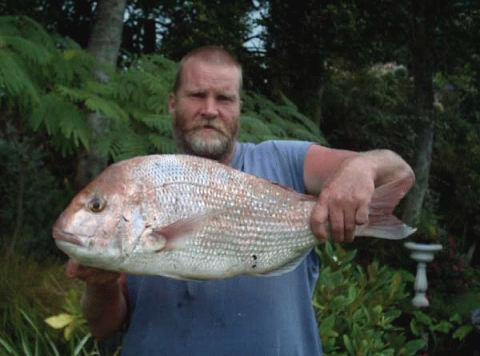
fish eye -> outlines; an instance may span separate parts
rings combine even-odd
[[[96,213],[98,213],[104,210],[106,204],[105,203],[102,199],[97,198],[93,198],[88,204],[88,209],[93,212]]]

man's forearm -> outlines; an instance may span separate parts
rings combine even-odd
[[[82,305],[84,313],[86,317],[93,336],[97,339],[103,339],[117,331],[121,330],[126,321],[128,307],[121,283],[119,281],[109,285],[96,286],[98,285],[87,285],[86,290],[82,298]]]
[[[373,169],[375,185],[377,186],[398,180],[409,181],[413,184],[415,177],[413,170],[399,155],[389,150],[371,150],[373,151],[362,152],[357,157],[351,158],[354,160],[357,158],[361,160],[365,165],[365,162],[371,162],[371,168]]]

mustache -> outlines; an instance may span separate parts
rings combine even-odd
[[[192,126],[188,131],[193,131],[204,128],[211,128],[216,130],[225,135],[227,134],[227,133],[224,126],[214,121],[203,121]]]

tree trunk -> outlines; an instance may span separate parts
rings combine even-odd
[[[434,133],[435,128],[433,106],[433,64],[431,46],[433,41],[431,34],[434,29],[435,5],[431,0],[412,0],[412,10],[413,15],[412,32],[410,47],[414,79],[414,98],[418,120],[418,133],[415,154],[414,170],[416,175],[416,182],[412,190],[406,197],[404,219],[408,223],[414,225],[419,221],[421,209],[429,188],[429,180]]]
[[[416,156],[415,158],[414,169],[416,177],[416,182],[411,191],[406,197],[405,206],[404,221],[412,225],[416,225],[419,222],[421,209],[423,205],[425,198],[429,188],[429,181],[431,161],[432,151],[434,136],[434,125],[431,121],[428,126],[425,126],[419,134],[417,138]],[[424,117],[431,120],[431,116]]]
[[[126,0],[99,0],[98,5],[95,22],[89,42],[88,49],[102,64],[115,68],[121,43]],[[107,165],[108,161],[108,157],[102,154],[98,148],[98,141],[102,139],[108,132],[110,122],[109,118],[102,116],[97,113],[89,113],[88,123],[92,134],[92,139],[89,149],[80,153],[79,158],[76,180],[77,187],[82,187],[102,171]],[[97,79],[101,81],[108,81],[108,74],[100,68],[96,72]]]

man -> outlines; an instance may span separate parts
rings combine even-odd
[[[86,282],[86,292],[83,298],[83,308],[94,336],[100,340],[124,328],[122,355],[259,355],[263,356],[284,355],[289,356],[296,355],[313,356],[322,354],[315,317],[311,302],[319,267],[316,254],[312,251],[296,269],[280,276],[262,277],[240,276],[218,281],[199,282],[179,281],[153,276],[128,276],[81,266],[70,260],[67,266],[67,275],[80,278]],[[242,71],[240,66],[230,54],[218,47],[208,46],[192,51],[181,61],[173,91],[169,98],[169,110],[173,117],[174,134],[179,152],[210,158],[244,171],[290,186],[298,191],[319,196],[311,218],[311,230],[322,241],[330,237],[334,242],[353,241],[355,227],[368,221],[368,207],[375,187],[399,180],[405,182],[405,190],[409,189],[414,180],[414,175],[410,167],[399,156],[388,150],[378,150],[361,153],[331,149],[307,142],[289,141],[269,141],[256,145],[237,142],[241,105]]]

